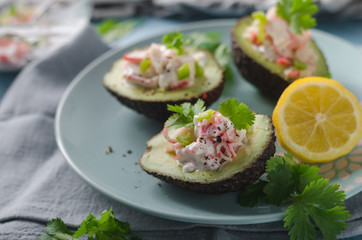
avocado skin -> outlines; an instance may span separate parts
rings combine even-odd
[[[259,155],[248,165],[244,171],[236,173],[231,177],[227,179],[221,181],[210,183],[205,183],[185,181],[175,179],[170,176],[163,175],[156,172],[146,171],[148,170],[144,169],[147,173],[164,181],[172,184],[182,188],[188,190],[201,193],[214,194],[220,194],[228,192],[242,191],[246,186],[251,184],[258,180],[260,176],[264,174],[265,170],[266,161],[272,156],[273,156],[276,150],[275,145],[276,140],[274,127],[269,118],[269,125],[272,132],[269,136],[269,139],[266,143]],[[146,150],[150,152],[150,147]],[[140,164],[141,168],[142,166],[141,162]],[[140,162],[142,156],[139,161]]]
[[[146,101],[131,99],[120,95],[110,89],[105,87],[114,97],[118,99],[119,102],[132,109],[150,118],[155,119],[164,123],[173,113],[167,110],[167,104],[173,105],[177,104],[179,105],[185,102],[189,102],[193,105],[199,99],[203,99],[206,107],[210,106],[214,102],[220,97],[224,88],[225,76],[217,87],[197,96],[193,96],[192,98],[177,99],[170,101]]]
[[[259,89],[262,94],[270,98],[274,99],[278,99],[286,87],[288,87],[291,82],[281,77],[277,74],[270,72],[269,70],[258,63],[252,58],[245,54],[241,47],[240,47],[234,34],[232,34],[232,57],[234,61],[235,65],[246,80],[251,83]]]
[[[246,21],[250,21],[251,17],[247,16],[248,17],[241,18],[235,25],[232,31],[231,35],[232,51],[232,57],[236,67],[246,80],[258,88],[263,95],[272,99],[277,100],[285,89],[296,79],[290,79],[286,77],[284,78],[278,74],[273,72],[266,68],[251,57],[252,56],[247,55],[238,42],[237,37],[235,33],[236,26]],[[322,53],[318,48],[318,55],[325,64],[326,60]],[[328,74],[328,67],[326,64],[327,72]],[[312,40],[315,46],[314,41]]]

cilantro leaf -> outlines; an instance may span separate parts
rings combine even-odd
[[[266,170],[265,168],[266,173],[271,173],[269,172],[275,171],[276,167],[280,165],[283,165],[287,162],[285,161],[283,156],[275,156],[273,157],[272,157],[268,160],[266,162]]]
[[[348,217],[350,216],[348,211],[346,211],[344,207],[340,206],[343,202],[346,196],[343,191],[338,191],[338,184],[333,184],[329,185],[329,179],[318,179],[309,184],[300,195],[294,197],[294,203],[290,206],[286,212],[286,216],[284,219],[286,227],[290,228],[289,236],[290,235],[292,239],[315,239],[315,230],[309,219],[310,216],[314,221],[321,231],[325,239],[337,239],[335,234],[339,234],[348,225],[343,221],[347,221]]]
[[[115,239],[130,240],[140,240],[140,238],[131,235],[131,231],[128,223],[118,221],[115,217],[112,208],[107,211],[103,211],[97,218],[91,214],[81,223],[81,225],[75,233],[69,231],[63,221],[59,218],[53,219],[48,223],[44,233],[40,236],[39,236],[38,240],[74,240],[74,238],[78,239],[85,234],[88,234],[88,240],[111,240]]]
[[[305,206],[300,202],[295,202],[295,203],[289,206],[285,213],[287,215],[284,219],[284,227],[289,228],[290,228],[289,234],[291,240],[296,240],[294,239],[303,240],[316,239],[316,231],[308,216],[308,214],[305,210]]]
[[[72,235],[74,234],[72,231],[68,230],[67,226],[64,223],[60,218],[55,218],[48,222],[43,234],[37,238],[39,239],[37,240],[71,240],[73,239]]]
[[[349,212],[345,210],[345,207],[337,206],[331,209],[322,209],[318,207],[314,206],[309,211],[310,216],[312,217],[314,221],[321,231],[323,236],[324,236],[324,239],[337,239],[336,235],[343,231],[348,224],[343,221],[347,221],[349,216],[350,216]]]
[[[168,48],[177,50],[177,54],[180,55],[184,53],[183,47],[185,42],[183,34],[179,32],[171,32],[173,33],[169,33],[163,36],[163,42],[166,46]]]
[[[305,164],[297,164],[291,154],[285,154],[284,157],[280,156],[271,157],[266,163],[267,181],[262,184],[254,184],[246,188],[244,192],[240,194],[245,200],[238,200],[239,204],[246,206],[253,206],[257,202],[261,200],[266,200],[271,203],[278,205],[286,201],[290,201],[292,203],[285,212],[284,224],[289,230],[290,239],[307,240],[312,239],[316,239],[316,231],[311,219],[321,231],[325,239],[336,239],[336,235],[340,233],[347,225],[346,221],[350,215],[343,206],[346,196],[344,192],[339,190],[339,185],[335,184],[329,184],[329,179],[324,179],[318,174],[319,168]],[[258,195],[261,190],[263,193]]]
[[[308,185],[313,181],[322,178],[322,176],[318,174],[319,170],[319,168],[314,166],[310,166],[307,164],[301,164],[299,165],[295,165],[294,170],[295,173],[298,178],[298,182],[296,188],[297,192],[300,193],[305,189],[307,185]]]
[[[219,107],[218,110],[222,115],[230,119],[233,123],[235,128],[239,130],[243,129],[247,130],[249,126],[253,125],[255,119],[255,115],[252,111],[247,108],[249,107],[242,103],[238,103],[238,101],[234,98],[230,98],[225,101],[221,102]]]
[[[266,194],[263,191],[265,185],[269,182],[260,180],[261,181],[256,182],[255,184],[249,185],[245,188],[243,192],[239,193],[238,198],[238,203],[243,206],[248,207],[254,207],[260,201],[264,198]]]
[[[184,103],[180,105],[167,105],[169,111],[174,112],[165,123],[166,127],[172,127],[179,128],[193,125],[193,121],[194,115],[196,115],[204,111],[205,111],[206,107],[204,105],[204,101],[200,99],[198,99],[198,100],[193,106],[189,103]]]
[[[299,200],[309,201],[314,204],[317,204],[324,208],[332,208],[338,205],[342,205],[346,197],[344,191],[339,191],[339,184],[329,184],[329,180],[320,178],[320,179],[314,181],[309,184],[299,196]]]
[[[299,34],[303,31],[301,30],[310,29],[316,25],[316,20],[311,16],[318,12],[318,7],[316,3],[312,0],[280,0],[277,4],[277,15],[286,20],[289,24],[292,31]]]
[[[280,164],[274,167],[273,170],[268,172],[267,178],[269,181],[264,188],[264,192],[267,196],[269,202],[276,205],[280,205],[284,201],[289,198],[291,194],[295,192],[296,180],[294,173],[292,169],[289,165],[284,162],[283,164]]]

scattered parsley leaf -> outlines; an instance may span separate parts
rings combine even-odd
[[[318,12],[318,7],[316,3],[312,0],[280,0],[277,4],[277,15],[286,20],[289,24],[292,31],[299,34],[304,30],[312,28],[316,25],[316,19],[311,16]]]
[[[221,102],[219,107],[218,110],[222,115],[230,119],[233,123],[235,128],[239,130],[243,129],[247,130],[249,126],[253,125],[255,118],[255,117],[254,113],[250,110],[247,108],[249,107],[242,103],[240,103],[234,98],[230,98],[225,101]]]
[[[38,240],[71,240],[73,239],[72,235],[74,234],[72,231],[68,230],[67,226],[64,223],[60,218],[55,218],[50,221],[45,228],[44,232],[45,231],[42,235],[38,237]]]
[[[171,32],[173,33],[169,33],[163,36],[163,42],[166,46],[168,48],[177,50],[177,54],[180,55],[184,53],[183,47],[185,42],[183,34],[179,32]]]
[[[184,103],[180,105],[167,105],[169,111],[174,112],[165,123],[166,127],[172,127],[179,128],[193,125],[193,121],[194,115],[196,115],[204,111],[205,111],[206,107],[204,105],[204,101],[200,99],[198,99],[198,100],[193,106],[189,103]]]
[[[69,231],[63,221],[59,218],[54,219],[49,222],[46,227],[43,234],[37,238],[39,240],[72,240],[77,239],[84,235],[84,234],[88,234],[88,240],[111,240],[115,239],[130,240],[140,240],[140,238],[131,235],[131,231],[128,223],[118,221],[115,217],[112,208],[110,210],[102,212],[99,217],[96,217],[91,214],[81,223],[81,225],[75,233]]]

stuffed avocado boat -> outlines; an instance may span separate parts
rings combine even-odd
[[[168,118],[170,114],[167,110],[167,104],[180,104],[184,102],[196,103],[197,99],[202,98],[207,106],[217,100],[221,94],[224,86],[224,75],[223,70],[210,52],[193,47],[184,45],[183,35],[179,33],[171,33],[164,36],[163,40],[163,44],[154,43],[147,47],[134,50],[124,55],[121,59],[117,60],[103,78],[103,83],[107,90],[119,100],[123,104],[147,116],[148,117],[164,121]]]
[[[221,103],[217,111],[211,109],[206,111],[202,100],[198,100],[194,106],[188,103],[168,107],[169,110],[175,112],[165,123],[163,131],[150,139],[147,143],[147,150],[139,160],[140,167],[150,174],[162,180],[188,190],[205,193],[217,194],[241,190],[258,179],[265,172],[265,161],[275,154],[275,141],[274,128],[270,118],[265,115],[255,114],[244,104],[238,103],[236,99],[229,99]]]
[[[310,76],[319,76],[330,77],[326,61],[322,53],[312,38],[310,28],[315,25],[315,20],[311,15],[317,12],[318,8],[316,4],[312,1],[281,0],[276,6],[269,9],[266,13],[259,11],[254,13],[250,16],[242,18],[235,24],[232,30],[232,55],[235,64],[245,79],[253,84],[264,94],[273,98],[278,98],[287,86],[298,78]]]

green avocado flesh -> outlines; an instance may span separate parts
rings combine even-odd
[[[150,139],[147,143],[148,148],[139,161],[141,167],[148,173],[168,182],[189,190],[208,193],[219,193],[231,191],[237,191],[254,182],[264,173],[265,167],[265,161],[273,155],[275,151],[275,142],[274,129],[268,116],[264,115],[256,115],[255,123],[247,130],[247,144],[237,152],[237,155],[232,162],[227,163],[223,167],[216,171],[198,171],[187,173],[182,171],[182,168],[172,156],[171,154],[165,152],[165,148],[171,145],[163,136],[162,132]],[[249,173],[243,175],[244,171]],[[250,179],[242,179],[246,177]]]
[[[270,61],[259,52],[254,50],[252,44],[250,40],[243,37],[245,30],[253,23],[253,18],[249,17],[246,17],[239,20],[233,29],[233,34],[236,39],[239,46],[245,54],[252,58],[258,63],[269,70],[270,72],[278,75],[288,81],[292,82],[294,79],[289,79],[285,76],[283,72],[287,67],[281,65],[274,62]],[[312,39],[311,45],[314,50],[318,56],[317,67],[314,76],[329,76],[328,65],[327,67],[326,61],[322,53],[314,41]]]
[[[224,83],[223,75],[223,71],[217,62],[209,52],[205,51],[207,58],[207,62],[204,71],[204,76],[202,77],[196,78],[195,84],[191,86],[191,87],[173,90],[153,89],[148,89],[135,85],[129,84],[123,76],[123,68],[126,61],[122,59],[117,60],[103,78],[103,83],[108,90],[119,96],[125,97],[130,100],[135,100],[149,102],[159,102],[180,100],[184,100],[186,101],[195,97],[201,97],[203,93],[211,91]],[[194,48],[187,47],[187,51],[192,52],[201,51]]]

